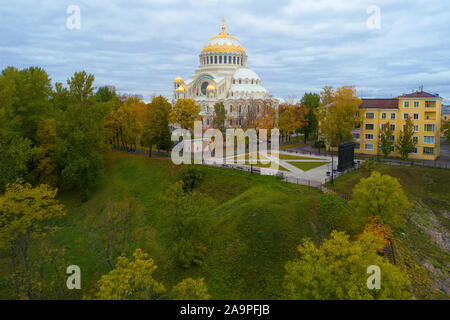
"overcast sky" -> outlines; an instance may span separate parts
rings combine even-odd
[[[279,0],[273,1],[205,0],[45,0],[2,0],[0,10],[0,68],[38,66],[46,69],[53,81],[63,82],[76,71],[84,70],[96,76],[95,86],[114,85],[120,93],[142,94],[147,101],[152,94],[161,94],[170,97],[174,78],[179,74],[186,80],[198,66],[198,55],[209,38],[221,31],[221,18],[225,17],[228,32],[240,40],[248,55],[248,66],[261,76],[263,85],[276,97],[301,97],[305,91],[319,92],[324,85],[355,85],[361,97],[389,97],[407,93],[423,84],[425,91],[441,94],[450,104],[450,0]],[[80,29],[67,28],[68,8],[71,4],[80,7]],[[380,24],[377,23],[375,5],[380,9]]]

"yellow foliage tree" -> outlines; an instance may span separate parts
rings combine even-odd
[[[354,86],[344,86],[335,90],[331,87],[325,87],[321,93],[321,100],[318,113],[320,130],[327,142],[331,147],[335,147],[344,141],[350,141],[353,139],[352,135],[352,131],[356,124],[360,123],[360,118],[358,114],[358,107],[363,101],[356,96],[356,91]]]
[[[166,290],[163,284],[157,281],[153,277],[153,273],[157,268],[153,259],[149,258],[148,254],[144,253],[141,249],[137,249],[133,255],[133,261],[122,256],[118,258],[115,268],[107,274],[102,276],[98,282],[99,290],[96,295],[96,299],[107,300],[150,300],[159,298]]]
[[[286,266],[287,273],[285,277],[285,283],[286,295],[288,299],[361,300],[400,299],[412,299],[409,290],[409,283],[405,275],[398,269],[376,253],[382,246],[382,241],[370,233],[366,233],[356,241],[351,241],[348,235],[342,232],[333,231],[330,239],[325,240],[318,249],[311,240],[305,240],[298,248],[300,255],[298,259],[288,262]],[[368,267],[374,265],[381,269],[381,289],[369,289],[367,283],[369,275],[367,271]]]
[[[196,279],[188,278],[182,281],[173,288],[172,293],[176,300],[209,300],[211,296],[209,294],[203,278]]]
[[[170,121],[173,123],[178,123],[182,128],[187,129],[193,130],[194,125],[194,121],[203,119],[200,114],[201,108],[200,106],[196,104],[195,100],[191,99],[178,99],[176,104],[174,105],[172,110],[170,114]]]
[[[59,218],[65,215],[65,211],[63,207],[55,198],[58,189],[53,189],[47,185],[43,184],[34,188],[29,184],[19,180],[14,183],[8,185],[5,193],[0,199],[0,248],[5,250],[11,261],[12,276],[16,291],[17,297],[25,297],[31,299],[35,298],[35,289],[36,281],[33,277],[33,266],[36,257],[31,255],[31,248],[34,244],[39,243],[55,232],[57,228],[54,224],[55,218]]]

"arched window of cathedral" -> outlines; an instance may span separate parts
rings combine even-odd
[[[239,55],[237,58],[237,64],[239,64]]]
[[[242,84],[242,80],[240,78],[239,80],[239,84]]]
[[[219,56],[219,64],[222,64],[222,56]]]
[[[229,58],[229,64],[233,63],[231,61],[231,59],[232,59],[230,55]]]
[[[217,64],[217,56],[214,56],[214,64]]]
[[[233,64],[236,64],[236,56],[233,56]]]
[[[228,57],[224,56],[223,59],[224,57],[224,64],[227,64],[227,59],[226,58]]]

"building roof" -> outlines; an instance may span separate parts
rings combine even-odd
[[[360,104],[359,108],[364,109],[398,109],[398,99],[362,99],[362,103]]]
[[[419,91],[408,94],[405,94],[399,97],[404,98],[437,98],[440,96],[437,94],[432,94],[422,91]]]
[[[245,79],[256,80],[260,80],[259,76],[252,70],[247,68],[238,68],[233,75],[233,78],[236,79]]]

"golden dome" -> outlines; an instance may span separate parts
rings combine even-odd
[[[216,90],[216,86],[215,88],[214,84],[210,83],[207,87],[206,89],[207,91],[211,91]]]
[[[181,86],[178,87],[176,91],[181,92],[185,92],[186,90],[186,88],[185,87],[181,85]]]
[[[179,76],[177,76],[174,80],[174,82],[179,83],[183,82],[183,79]]]
[[[228,34],[225,30],[225,19],[222,19],[223,24],[222,25],[222,32],[215,36],[211,37],[207,44],[202,48],[202,53],[213,52],[220,52],[245,53],[245,49],[241,45],[237,38]]]

